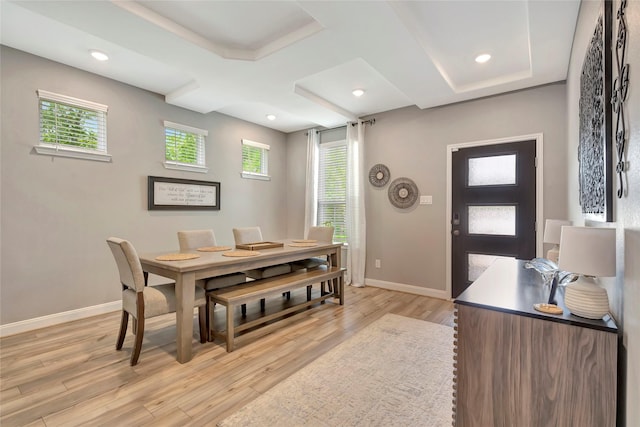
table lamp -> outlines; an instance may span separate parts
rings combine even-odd
[[[560,249],[561,229],[562,226],[572,226],[572,221],[565,220],[547,219],[545,223],[545,227],[544,231],[543,240],[544,243],[549,243],[554,244],[554,247],[550,249],[547,253],[546,258],[553,262],[557,264]]]
[[[595,277],[610,277],[616,275],[616,247],[615,238],[616,230],[612,228],[606,228],[563,226],[561,232],[559,262],[559,268],[580,275],[577,280],[566,286],[564,299],[566,308],[574,315],[591,319],[600,319],[609,312],[609,303],[606,290],[596,283]]]

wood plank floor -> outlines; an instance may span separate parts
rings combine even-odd
[[[346,302],[343,307],[329,301],[321,307],[314,307],[253,332],[253,336],[241,337],[234,352],[228,354],[220,341],[200,345],[194,320],[193,359],[187,364],[176,363],[175,328],[175,315],[161,316],[147,321],[142,351],[138,365],[133,368],[129,365],[133,336],[129,331],[122,351],[114,350],[119,324],[119,311],[0,339],[0,423],[3,427],[16,426],[89,426],[93,425],[180,426],[210,426],[230,415],[252,400],[386,313],[392,313],[453,326],[453,306],[451,302],[371,287],[359,288],[346,287]],[[285,298],[274,298],[267,301],[267,312],[288,304]],[[260,316],[258,303],[248,306],[247,320]],[[292,295],[292,301],[307,297],[304,288]],[[216,307],[216,322],[223,321],[224,309]]]

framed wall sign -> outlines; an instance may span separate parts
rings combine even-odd
[[[148,210],[220,210],[220,183],[216,182],[171,178],[148,176]]]

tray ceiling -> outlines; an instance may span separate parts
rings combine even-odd
[[[565,80],[580,0],[554,1],[527,0],[499,1],[219,1],[5,1],[0,2],[2,44],[164,95],[166,102],[204,114],[215,111],[289,133],[316,126],[334,127],[363,116],[412,105],[423,109]],[[87,54],[93,48],[109,54],[109,62],[98,63]],[[473,61],[479,53],[491,53],[492,59],[483,65]],[[366,92],[357,99],[350,92],[359,87]],[[266,119],[268,113],[277,116],[273,122]]]

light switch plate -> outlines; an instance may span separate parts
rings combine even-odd
[[[423,205],[431,205],[432,203],[432,196],[430,195],[426,195],[428,196],[420,196],[420,204]]]

